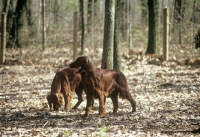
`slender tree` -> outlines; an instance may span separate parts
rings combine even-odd
[[[89,34],[91,30],[90,26],[91,28],[91,24],[92,12],[92,0],[88,0],[88,5],[87,9],[88,7],[87,12],[87,31]]]
[[[59,19],[59,9],[60,3],[59,5],[59,0],[54,0],[54,5],[52,6],[53,8],[52,7],[53,13],[53,25],[54,23],[53,28],[53,33],[54,39],[57,39],[58,35],[56,31],[57,29],[56,25],[57,27],[59,23],[58,21]]]
[[[148,46],[146,52],[146,54],[155,54],[157,49],[157,37],[158,33],[157,35],[158,31],[157,33],[158,25],[158,9],[159,3],[158,5],[158,0],[148,0],[149,17],[149,25],[148,40]]]
[[[194,24],[196,20],[196,14],[197,4],[197,0],[194,0],[193,5],[193,11],[191,19],[191,20]]]
[[[7,21],[6,26],[6,30],[9,34],[10,33],[13,25],[14,20],[13,22],[13,17],[15,17],[14,14],[15,10],[16,6],[15,8],[16,2],[17,1],[11,0],[10,0],[9,4],[8,1],[6,0],[4,0],[4,5],[4,7],[6,3],[5,3],[6,1],[9,5],[8,4],[8,8],[5,10],[7,10],[9,11],[6,11],[7,12],[7,17],[6,21],[7,19],[6,23]],[[8,39],[6,46],[7,47],[13,47],[15,43],[14,43],[10,40]],[[5,11],[4,11],[5,9],[3,9],[3,11],[4,13]]]
[[[105,17],[104,28],[104,32],[103,49],[102,62],[101,67],[104,68],[105,68],[105,64],[107,61],[109,69],[110,68],[113,68],[113,49],[114,35],[115,13],[115,0],[106,0],[105,3]]]
[[[28,26],[31,26],[32,24],[31,20],[32,16],[31,9],[31,5],[32,1],[30,0],[28,0],[26,4],[26,17]]]
[[[116,0],[115,13],[115,23],[114,27],[115,25],[114,32],[114,54],[112,55],[114,55],[113,59],[114,57],[114,61],[113,64],[114,62],[113,66],[114,64],[113,68],[116,69],[120,70],[121,66],[120,58],[119,53],[119,42],[118,37],[119,39],[119,32],[118,34],[119,30],[119,24],[118,26],[119,19],[119,15],[120,3],[119,5],[120,0]]]
[[[146,0],[141,0],[141,21],[142,25],[146,25],[147,23],[147,17],[148,13],[147,8],[147,4]]]
[[[46,47],[46,25],[45,27],[46,22],[45,11],[45,0],[42,0],[42,44],[43,46],[42,47],[44,51]]]
[[[127,35],[128,41],[127,39],[129,50],[133,49],[132,48],[132,0],[128,0],[127,3],[127,27],[128,25],[127,30]]]
[[[96,6],[97,0],[88,0],[87,13],[87,33],[91,33],[92,21],[93,15],[96,15],[96,10],[95,11],[94,6],[96,8]]]
[[[3,1],[2,2],[3,8],[2,13],[4,14],[5,13],[7,18],[8,14],[10,4],[10,0],[5,0]],[[6,20],[7,20],[7,19],[6,18]],[[8,23],[7,22],[7,24],[8,24]]]
[[[198,49],[200,48],[200,27],[196,35],[195,36],[195,48]]]
[[[4,11],[7,15],[10,3],[10,0],[5,0],[3,4],[4,4],[3,9],[3,13]]]
[[[175,8],[174,13],[174,23],[173,30],[178,30],[178,43],[181,44],[182,44],[182,39],[183,41],[182,36],[182,29],[181,24],[184,17],[185,8],[186,2],[186,0],[175,0],[174,5]]]
[[[119,18],[120,16],[118,24],[120,29],[120,31],[124,39],[126,40],[127,35],[126,30],[127,30],[126,17],[127,14],[125,13],[127,13],[126,6],[127,5],[125,0],[119,0],[118,4],[119,8],[118,14]]]
[[[81,54],[83,54],[84,50],[84,35],[85,29],[84,16],[84,1],[83,0],[79,0],[80,6],[80,15],[81,13],[80,17],[81,15],[81,20],[80,25],[81,23],[80,27],[81,25]]]
[[[15,43],[13,44],[18,46],[16,47],[20,47],[21,46],[19,42],[19,31],[23,25],[22,13],[23,15],[25,11],[24,9],[26,5],[27,0],[17,0],[15,12],[13,19],[12,27],[10,33],[8,42]]]

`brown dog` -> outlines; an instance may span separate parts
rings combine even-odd
[[[78,68],[67,68],[61,71],[57,72],[55,76],[51,85],[51,94],[47,96],[47,98],[49,105],[51,111],[52,105],[54,110],[58,110],[63,104],[63,98],[64,96],[65,105],[65,109],[68,110],[69,110],[71,105],[71,101],[73,94],[74,90],[78,97],[78,101],[74,107],[75,110],[79,105],[80,105],[83,100],[82,96],[83,90],[83,88],[81,84],[81,75],[76,72],[78,72],[80,68],[76,67]]]
[[[128,85],[127,80],[125,76],[121,71],[112,69],[103,69],[97,68],[89,61],[88,57],[84,56],[76,59],[77,60],[69,65],[69,66],[74,68],[75,67],[80,67],[82,68],[78,71],[81,72],[85,71],[85,73],[81,73],[83,79],[82,82],[84,86],[84,90],[87,91],[87,103],[85,116],[89,116],[91,112],[92,106],[92,98],[94,97],[99,99],[99,116],[102,117],[106,113],[105,104],[106,96],[110,96],[113,103],[114,108],[113,110],[113,114],[116,114],[118,109],[118,95],[122,98],[128,100],[131,104],[132,108],[132,112],[136,112],[136,103],[135,101],[128,90]]]

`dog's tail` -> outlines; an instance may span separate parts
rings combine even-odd
[[[132,108],[132,112],[135,112],[136,110],[136,102],[132,97],[130,92],[129,92],[127,80],[125,76],[122,72],[119,71],[118,76],[118,78],[116,78],[117,82],[116,80],[120,93],[119,91],[119,96],[123,99],[127,99],[131,104]]]

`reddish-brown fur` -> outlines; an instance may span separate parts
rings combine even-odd
[[[78,97],[78,101],[74,107],[75,110],[79,105],[80,105],[83,100],[82,96],[83,90],[83,88],[81,84],[81,75],[78,73],[76,72],[81,68],[67,68],[63,70],[56,73],[56,74],[51,85],[51,91],[50,95],[47,96],[47,98],[49,105],[51,111],[52,105],[53,103],[53,109],[56,110],[57,110],[62,106],[63,102],[63,98],[64,96],[65,105],[65,109],[68,110],[70,109],[72,96],[73,96],[73,92],[75,91]]]
[[[114,108],[113,110],[113,114],[116,114],[118,109],[118,95],[122,98],[128,100],[131,104],[132,108],[132,112],[136,112],[136,103],[134,99],[132,97],[128,89],[127,79],[121,71],[112,69],[103,69],[97,68],[89,61],[88,57],[84,56],[85,57],[80,57],[76,59],[76,61],[70,64],[70,67],[80,67],[82,68],[78,71],[81,72],[82,77],[82,81],[84,89],[87,93],[87,101],[85,117],[90,115],[92,107],[92,98],[94,97],[99,99],[99,116],[102,117],[106,112],[105,104],[106,98],[106,96],[110,96],[113,103]]]

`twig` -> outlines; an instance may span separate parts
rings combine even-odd
[[[43,130],[46,125],[47,125],[48,121],[46,121],[42,128]]]

